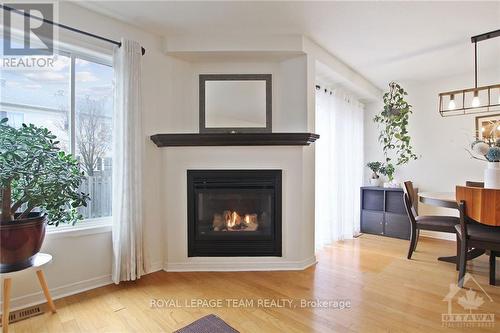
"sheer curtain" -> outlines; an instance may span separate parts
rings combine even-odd
[[[112,279],[117,285],[120,281],[137,280],[144,272],[142,211],[142,143],[141,120],[141,46],[136,42],[122,39],[122,46],[115,48],[113,59],[115,78],[115,89],[113,139],[113,200],[112,204],[113,226],[112,230],[113,254]]]
[[[316,130],[321,137],[316,143],[316,224],[315,229],[316,249],[337,240],[348,239],[359,233],[360,227],[360,201],[359,194],[363,179],[363,105],[356,100],[340,90],[331,91],[322,89],[318,89],[316,93]]]

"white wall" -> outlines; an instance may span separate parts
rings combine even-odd
[[[421,192],[425,191],[442,192],[453,192],[456,185],[463,184],[468,180],[482,181],[485,163],[471,159],[465,149],[469,146],[473,139],[475,128],[475,116],[441,117],[438,111],[438,92],[467,88],[473,86],[473,74],[472,74],[446,78],[429,82],[399,82],[408,93],[408,101],[413,107],[413,113],[410,117],[409,130],[415,150],[420,158],[405,166],[397,168],[395,178],[400,181],[412,180]],[[365,163],[370,161],[383,160],[381,148],[377,140],[378,130],[373,118],[382,108],[382,103],[373,103],[366,106],[365,127]],[[479,74],[480,85],[497,84],[500,77],[500,68],[483,70]],[[456,214],[457,211],[438,209],[429,206],[420,205],[420,214]],[[369,180],[370,172],[366,167],[365,182]]]
[[[272,74],[273,86],[273,132],[287,132],[306,131],[306,109],[307,105],[305,89],[306,75],[306,56],[302,55],[281,61],[202,61],[192,62],[172,58],[173,66],[169,76],[175,83],[172,88],[171,103],[174,107],[164,108],[164,115],[167,120],[165,126],[161,132],[166,133],[198,133],[199,102],[198,93],[199,80],[198,74]]]
[[[308,69],[307,64],[307,55],[294,58],[283,61],[279,65],[279,79],[277,89],[277,102],[278,111],[273,116],[273,128],[275,132],[300,132],[313,131],[313,128],[308,128],[308,121],[307,117],[308,113],[307,96],[308,87],[307,82]]]
[[[162,268],[163,261],[162,238],[162,223],[161,208],[163,204],[161,182],[158,180],[162,178],[161,157],[155,145],[149,140],[149,136],[165,130],[168,119],[165,115],[165,110],[175,108],[172,104],[175,84],[168,78],[177,61],[163,54],[161,39],[124,23],[92,12],[70,3],[65,2],[59,4],[59,16],[57,20],[65,24],[117,40],[123,37],[139,41],[146,49],[146,54],[143,58],[143,127],[145,151],[144,156],[144,192],[145,250],[148,255],[149,270],[157,270]],[[95,233],[81,233],[71,236],[54,235],[48,234],[42,248],[43,252],[51,253],[54,257],[54,262],[45,269],[48,284],[55,298],[63,295],[109,283],[111,270],[111,237],[110,228],[104,228]],[[44,299],[34,275],[13,280],[12,305],[13,309],[33,303],[38,303]],[[61,32],[60,37],[63,42],[110,54],[110,45],[67,32]]]

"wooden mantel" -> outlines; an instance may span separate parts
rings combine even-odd
[[[150,137],[153,142],[159,147],[205,146],[307,146],[314,142],[319,138],[319,134],[309,133],[209,133],[197,134],[157,134]]]

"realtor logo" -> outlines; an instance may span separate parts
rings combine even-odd
[[[2,4],[3,14],[3,55],[8,56],[22,56],[49,55],[53,55],[53,47],[54,33],[52,24],[33,18],[34,17],[52,21],[54,17],[54,4],[50,3],[12,3],[12,4]],[[13,20],[14,15],[18,19],[23,20],[22,35],[24,42],[22,45],[14,45],[12,38]],[[37,41],[39,45],[35,46],[33,41]]]
[[[471,274],[466,273],[464,277],[464,285],[468,282],[475,284],[479,289],[480,292],[475,291],[470,288],[468,290],[460,288],[457,284],[450,284],[450,290],[443,300],[448,303],[448,312],[442,314],[442,325],[445,327],[495,327],[495,315],[492,313],[480,313],[480,307],[486,302],[493,302],[493,300],[488,294],[474,278]],[[453,305],[454,301],[468,312],[453,312]]]

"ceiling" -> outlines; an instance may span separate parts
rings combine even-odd
[[[86,3],[85,7],[135,24],[145,30],[162,36],[179,35],[224,35],[303,34],[318,43],[380,88],[384,88],[390,80],[426,81],[448,76],[463,74],[473,75],[473,46],[470,41],[470,36],[500,29],[500,1],[484,2],[477,1],[465,2],[315,2],[248,2],[236,1],[232,2],[144,1],[100,1]],[[500,69],[500,38],[478,43],[480,70]]]

